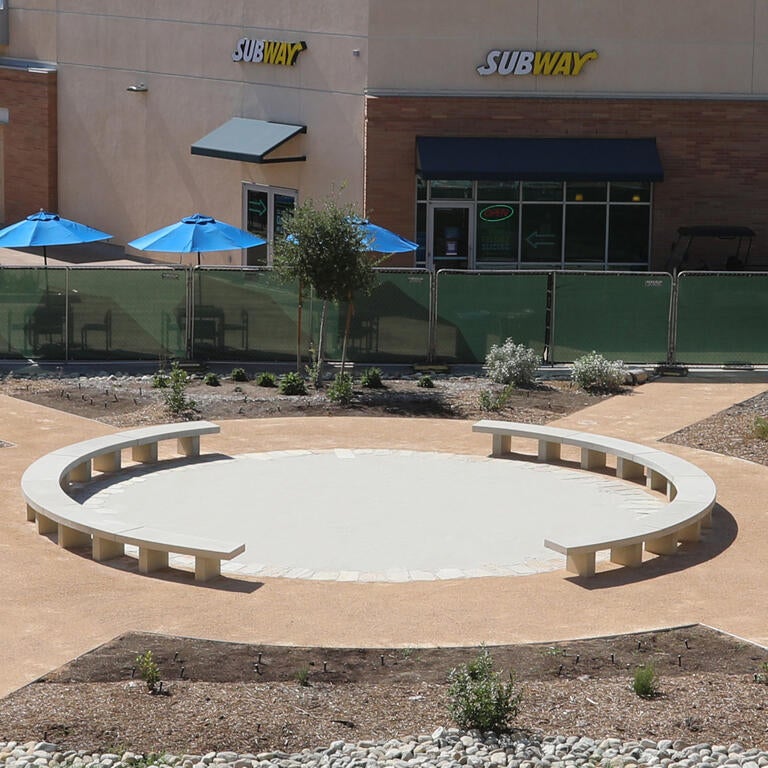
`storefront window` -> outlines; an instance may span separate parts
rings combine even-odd
[[[273,241],[283,233],[283,218],[286,212],[291,211],[296,204],[297,192],[292,190],[245,184],[244,189],[244,216],[245,226],[248,231],[267,240],[267,244],[247,249],[245,263],[250,266],[265,266],[272,263]]]
[[[566,182],[566,200],[569,202],[605,202],[607,199],[607,188],[608,186],[606,182]]]
[[[650,208],[645,206],[617,205],[610,207],[608,249],[608,261],[613,263],[646,265],[649,257],[649,226]]]
[[[646,182],[612,182],[610,186],[610,198],[611,202],[642,203],[650,203],[650,183]]]
[[[473,182],[460,180],[448,181],[436,180],[430,182],[430,199],[455,199],[468,200],[472,198],[473,194]]]
[[[521,219],[521,260],[525,262],[554,263],[560,264],[561,260],[562,238],[562,205],[523,205]]]
[[[417,200],[423,201],[427,199],[427,183],[424,179],[417,178],[416,190],[417,194]]]
[[[550,201],[562,201],[563,197],[563,186],[562,182],[542,181],[540,182],[524,182],[522,186],[523,194],[523,200],[527,202]]]
[[[518,259],[519,204],[495,203],[493,204],[478,204],[477,209],[476,230],[476,260],[479,268],[497,266],[501,264],[514,268]]]
[[[520,193],[520,186],[518,181],[492,181],[486,180],[477,182],[477,197],[478,201],[518,201]]]
[[[606,205],[568,205],[566,209],[565,240],[565,261],[572,263],[576,262],[589,264],[593,262],[602,265],[605,260],[605,241]]]

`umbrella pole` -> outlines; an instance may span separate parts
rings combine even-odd
[[[47,250],[45,245],[44,244],[43,248],[44,266],[47,266]]]

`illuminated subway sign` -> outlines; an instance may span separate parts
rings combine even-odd
[[[295,64],[299,54],[307,48],[306,42],[302,41],[297,42],[275,41],[257,39],[241,38],[237,43],[236,47],[232,54],[232,62],[247,62],[291,66]]]
[[[594,49],[583,54],[576,51],[540,51],[518,50],[490,50],[487,55],[485,63],[477,67],[478,74],[485,76],[495,74],[504,75],[563,76],[575,76],[580,74],[586,63],[598,58],[598,54]]]
[[[506,220],[513,216],[515,212],[514,207],[506,204],[494,204],[481,209],[479,213],[480,219],[487,222],[497,222]]]

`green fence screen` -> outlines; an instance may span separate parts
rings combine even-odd
[[[70,331],[69,360],[131,360],[177,358],[185,356],[184,318],[186,314],[187,270],[175,268],[141,267],[109,268],[79,268],[69,270],[69,319]]]
[[[551,358],[553,362],[569,362],[594,350],[610,359],[618,359],[635,363],[664,363],[667,357],[668,329],[672,291],[672,278],[669,274],[637,273],[554,273],[554,287]]]
[[[690,272],[679,274],[677,310],[677,330],[675,344],[675,362],[691,364],[717,364],[768,363],[768,274],[760,273],[745,274]]]
[[[546,315],[547,273],[484,273],[440,271],[437,275],[435,345],[435,355],[438,360],[459,363],[482,363],[491,345],[502,343],[508,338],[531,347],[542,353],[545,345]]]
[[[67,319],[66,296],[67,268],[8,267],[0,269],[0,357],[8,359],[28,358],[66,360],[68,341],[73,337]]]

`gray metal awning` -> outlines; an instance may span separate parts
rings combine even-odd
[[[306,161],[306,155],[283,157],[266,157],[272,152],[298,134],[306,133],[306,126],[285,124],[246,118],[232,118],[208,134],[191,145],[191,154],[256,163],[277,163]]]

